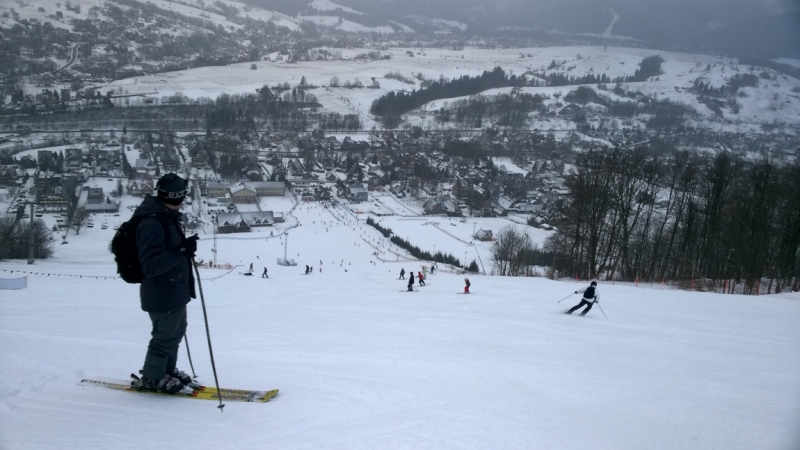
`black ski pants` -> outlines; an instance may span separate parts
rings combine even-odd
[[[176,367],[179,345],[186,331],[187,325],[186,307],[177,311],[165,313],[149,313],[152,325],[151,339],[149,343],[142,374],[146,378],[157,382]]]
[[[587,307],[581,313],[581,315],[586,315],[588,312],[592,307],[594,303],[593,301],[590,301],[584,298],[583,298],[579,304],[570,309],[570,310],[566,313],[571,314],[585,305]]]

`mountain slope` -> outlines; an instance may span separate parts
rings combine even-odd
[[[80,384],[87,377],[124,378],[141,367],[149,335],[149,319],[139,308],[138,289],[113,278],[114,266],[106,246],[113,230],[86,229],[58,248],[54,259],[29,265],[24,261],[3,261],[1,277],[28,276],[28,289],[4,292],[0,298],[0,339],[3,343],[0,370],[0,445],[4,450],[73,448],[94,449],[190,448],[245,449],[503,448],[614,449],[622,448],[732,450],[797,448],[800,437],[800,342],[797,338],[800,304],[798,294],[742,297],[600,282],[601,302],[585,318],[560,314],[579,300],[572,293],[586,282],[470,275],[472,295],[460,295],[464,276],[445,267],[415,293],[405,293],[405,280],[397,280],[400,268],[417,271],[422,265],[388,253],[380,235],[349,212],[305,203],[274,228],[274,238],[264,232],[217,236],[218,258],[236,264],[255,263],[256,277],[207,268],[200,270],[220,385],[237,388],[279,388],[281,393],[267,404],[229,403],[221,415],[215,403],[117,392]],[[450,252],[477,251],[418,219],[386,217],[405,228],[414,243]],[[189,337],[195,370],[204,383],[213,384],[199,299],[189,303]],[[454,236],[469,235],[474,225],[440,218]],[[288,253],[300,266],[280,267],[274,262],[285,254],[281,235],[289,231]],[[202,232],[198,255],[208,256],[215,245],[210,229]],[[190,371],[185,349],[180,349],[179,368]],[[303,275],[303,264],[314,265],[314,275]],[[269,279],[258,278],[263,266],[269,266]]]

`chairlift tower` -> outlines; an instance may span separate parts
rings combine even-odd
[[[214,216],[213,221],[212,219],[214,232],[213,237],[213,266],[217,267],[217,233],[218,221],[217,216]]]
[[[285,238],[286,238],[284,242],[284,258],[279,258],[277,262],[279,265],[286,266],[295,266],[298,264],[292,259],[288,259],[287,255],[288,251],[288,233],[284,233]]]

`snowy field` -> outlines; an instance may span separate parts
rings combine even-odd
[[[28,289],[0,293],[0,447],[4,449],[142,449],[146,448],[285,449],[721,449],[797,449],[800,439],[800,293],[750,297],[702,293],[600,282],[601,303],[584,318],[560,314],[579,300],[572,292],[587,282],[471,275],[472,295],[461,295],[464,276],[445,266],[415,293],[403,292],[406,282],[397,279],[400,268],[419,270],[426,262],[388,259],[391,248],[360,216],[341,208],[326,210],[313,203],[296,207],[270,239],[265,232],[217,237],[218,260],[243,265],[230,271],[200,269],[220,384],[224,387],[281,390],[268,404],[228,403],[221,414],[215,402],[127,393],[80,384],[81,378],[124,378],[141,368],[149,336],[149,318],[139,309],[138,288],[113,278],[115,270],[107,246],[112,230],[87,229],[56,248],[55,257],[28,265],[23,261],[0,261],[0,278],[28,275]],[[423,250],[433,245],[460,258],[473,227],[488,228],[495,224],[439,220],[438,228],[408,215],[378,218]],[[213,385],[199,298],[189,303],[189,337],[195,369],[202,382]],[[214,239],[202,233],[198,257],[208,260]],[[285,251],[300,264],[295,267],[277,266]],[[183,345],[178,367],[191,371]],[[238,274],[254,262],[255,277]],[[472,249],[490,265],[483,246]],[[313,275],[302,275],[306,264],[316,267]],[[270,279],[258,276],[266,265]]]
[[[664,57],[663,74],[646,82],[625,84],[626,89],[661,99],[667,98],[691,106],[697,110],[697,125],[733,131],[760,131],[760,123],[778,121],[794,126],[800,123],[800,101],[792,89],[800,88],[800,80],[778,75],[772,80],[760,80],[759,87],[743,87],[737,99],[741,109],[737,115],[726,110],[723,117],[717,117],[714,112],[698,102],[695,94],[688,91],[698,79],[719,88],[734,74],[750,73],[750,68],[728,58],[625,47],[575,46],[570,47],[481,49],[468,47],[463,50],[401,48],[396,46],[380,52],[392,59],[371,61],[353,59],[371,49],[341,49],[342,61],[302,61],[292,64],[281,61],[261,61],[253,71],[249,62],[221,67],[206,67],[125,79],[112,82],[107,87],[121,93],[144,94],[156,92],[155,97],[160,98],[178,93],[194,99],[204,97],[213,99],[222,94],[251,94],[264,85],[275,86],[286,82],[293,87],[299,85],[303,77],[316,88],[305,91],[316,96],[326,111],[360,115],[364,130],[379,125],[368,113],[371,103],[389,91],[421,89],[417,76],[438,81],[440,77],[454,79],[464,75],[477,76],[498,66],[507,72],[521,75],[531,71],[544,71],[554,60],[559,67],[546,73],[559,72],[574,76],[606,74],[610,78],[633,75],[642,59],[653,54]],[[437,127],[430,113],[459,98],[432,101],[409,116],[408,123],[425,127]],[[522,92],[551,96],[546,105],[559,103],[557,96],[563,96],[579,86],[524,88]],[[557,129],[573,126],[569,121],[541,118],[533,121],[532,128]],[[341,84],[358,80],[367,87],[373,78],[380,83],[380,89],[329,87],[332,77],[337,77]],[[411,85],[384,76],[391,72],[399,73],[416,84]],[[484,95],[510,92],[509,88],[485,91]],[[601,94],[616,100],[624,100],[607,91]],[[765,74],[776,75],[766,69]]]

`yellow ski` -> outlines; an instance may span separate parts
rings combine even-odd
[[[127,392],[161,395],[209,400],[219,400],[220,394],[215,387],[203,387],[189,391],[188,387],[185,392],[174,394],[162,393],[143,390],[138,390],[131,387],[129,383],[117,381],[105,381],[88,379],[84,379],[80,382]],[[238,402],[255,402],[264,403],[276,396],[279,391],[278,389],[263,391],[232,389],[223,389],[220,390],[223,401]]]

